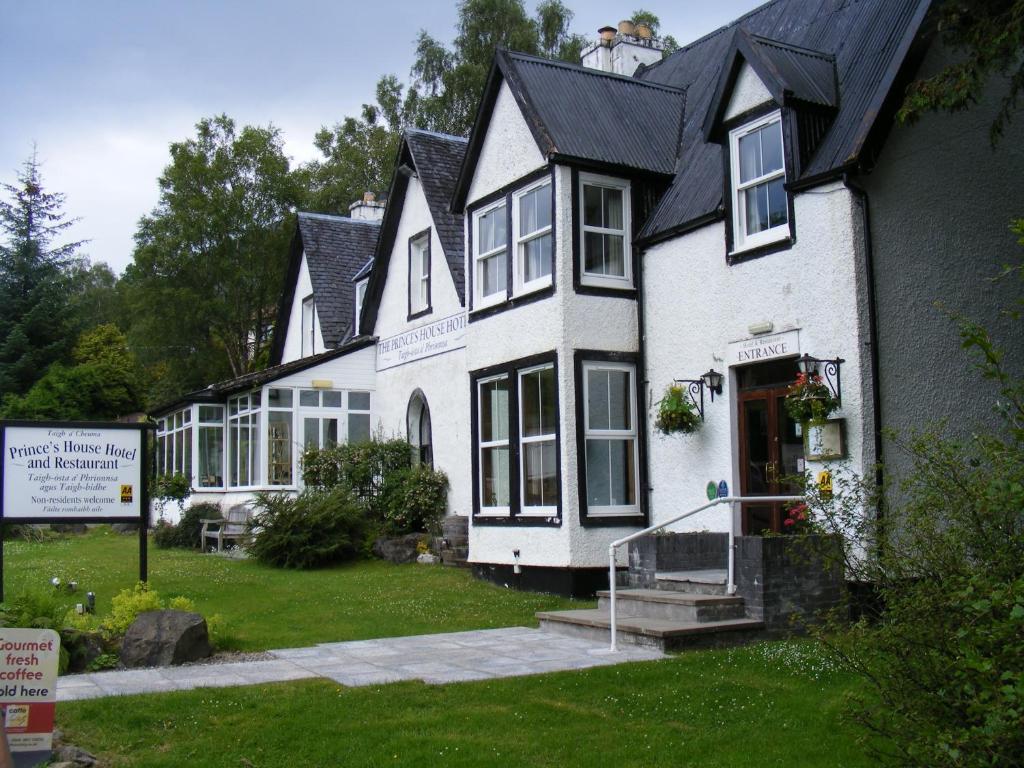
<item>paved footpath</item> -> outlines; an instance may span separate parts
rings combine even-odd
[[[62,701],[131,694],[257,684],[324,677],[346,686],[362,686],[416,679],[431,684],[519,676],[663,658],[661,651],[628,645],[612,654],[606,644],[520,627],[499,629],[321,644],[311,647],[270,651],[269,660],[114,671],[62,676],[58,679],[57,700]]]

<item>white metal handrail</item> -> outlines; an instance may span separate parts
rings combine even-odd
[[[662,529],[698,513],[722,504],[753,503],[775,503],[801,500],[805,497],[797,496],[730,496],[716,498],[708,503],[661,523],[649,527],[614,541],[609,546],[610,631],[610,652],[617,652],[616,578],[617,569],[616,562],[616,549],[622,545]],[[727,591],[729,595],[735,594],[736,588],[734,575],[735,525],[736,516],[730,508],[727,576]]]

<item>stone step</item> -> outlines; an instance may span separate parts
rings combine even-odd
[[[701,622],[689,622],[669,621],[664,619],[620,616],[618,620],[617,642],[658,648],[664,651],[734,645],[764,637],[765,626],[762,621],[750,619],[735,619]],[[610,618],[608,612],[597,609],[583,609],[566,611],[536,613],[541,629],[561,634],[587,638],[595,641],[610,642]]]
[[[454,550],[442,550],[440,555],[442,564],[447,566],[462,567],[468,567],[468,551],[464,549],[460,551]]]
[[[620,617],[626,616],[663,619],[673,621],[702,623],[712,621],[746,618],[743,598],[733,596],[711,595],[653,589],[620,589],[616,591],[617,612]],[[610,591],[597,591],[599,610],[610,611]]]
[[[661,590],[711,595],[726,595],[727,589],[727,571],[723,569],[709,569],[705,570],[675,571],[659,571],[655,573],[655,580],[657,588]]]

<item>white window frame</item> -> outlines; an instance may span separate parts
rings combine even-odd
[[[551,212],[551,223],[547,226],[524,235],[520,230],[520,202],[523,197],[545,186],[549,187],[550,193],[547,199],[550,206],[553,204],[554,185],[551,177],[547,176],[512,193],[512,221],[513,227],[512,238],[514,295],[524,295],[548,287],[552,284],[554,268],[554,247],[553,234],[554,212]],[[525,246],[530,241],[542,238],[547,235],[551,240],[551,250],[552,256],[548,274],[529,281],[525,278],[526,267]]]
[[[316,307],[313,295],[310,295],[302,300],[301,311],[300,357],[306,357],[315,354],[316,318]],[[307,307],[309,308],[308,314]]]
[[[482,439],[483,411],[483,399],[481,395],[482,387],[487,384],[504,379],[507,383],[507,408],[511,410],[512,384],[512,376],[508,373],[502,373],[477,380],[475,384],[477,391],[477,430],[478,482],[476,492],[479,503],[477,514],[481,516],[508,517],[512,511],[510,505],[498,506],[486,506],[484,495],[484,453],[485,449],[504,447],[507,451],[509,473],[511,473],[513,456],[510,435],[506,435],[504,439],[486,441]],[[508,477],[509,495],[511,501],[511,477]],[[509,413],[506,413],[506,419],[505,426],[507,431]]]
[[[505,302],[508,297],[508,288],[507,283],[505,291],[498,291],[487,296],[483,296],[482,289],[483,282],[481,272],[481,266],[483,262],[503,251],[505,252],[505,268],[507,273],[508,258],[510,259],[507,226],[505,240],[501,246],[485,252],[479,252],[480,242],[479,228],[480,220],[488,214],[498,209],[508,211],[505,197],[491,204],[473,212],[473,274],[474,296],[474,309],[489,307]]]
[[[591,439],[631,440],[633,448],[633,471],[634,503],[629,505],[593,506],[589,504],[589,484],[592,478],[590,467],[586,467],[586,485],[583,496],[588,500],[586,514],[590,517],[641,516],[640,496],[639,437],[637,423],[637,381],[636,366],[630,363],[623,363],[595,360],[582,362],[582,380],[583,424],[584,458],[586,454],[586,442]],[[610,370],[628,372],[630,385],[627,397],[629,408],[631,430],[590,429],[589,388],[589,373],[596,370],[606,371]]]
[[[289,489],[298,487],[298,460],[301,456],[301,446],[296,434],[297,390],[290,387],[270,386],[263,388],[261,401],[264,405],[265,415],[261,417],[261,426],[263,433],[261,452],[265,455],[261,458],[265,472],[264,483],[266,487],[277,489]],[[271,450],[271,413],[288,413],[290,422],[289,431],[290,454],[289,455],[291,483],[272,483],[270,458]],[[271,405],[270,390],[286,391],[291,393],[291,403],[286,406]]]
[[[190,484],[194,483],[195,474],[194,469],[197,425],[193,406],[191,405],[168,414],[159,420],[156,439],[158,448],[157,455],[157,471],[157,476],[171,476],[179,474],[189,478]],[[180,435],[181,449],[179,454],[178,445],[178,435]],[[185,457],[189,459],[186,467]]]
[[[790,213],[787,200],[787,214],[785,222],[760,232],[748,235],[746,231],[746,212],[744,190],[764,184],[779,178],[786,180],[785,139],[780,129],[781,153],[783,161],[781,168],[746,182],[740,182],[740,167],[739,140],[745,136],[760,130],[778,121],[781,129],[781,111],[775,111],[763,117],[732,130],[729,135],[730,171],[730,181],[733,218],[733,245],[732,254],[772,244],[789,238],[791,234],[790,223]]]
[[[363,305],[368,285],[368,278],[357,282],[355,288],[355,313],[353,331],[352,335],[356,336],[360,335],[360,323]]]
[[[266,431],[262,388],[233,395],[228,398],[225,420],[226,426],[226,464],[225,479],[226,487],[230,489],[249,489],[261,487],[262,469],[265,463],[266,443],[264,436]],[[241,421],[244,416],[247,420],[247,428],[249,432],[249,442],[245,459],[248,472],[248,482],[244,484],[233,484],[232,479],[232,435],[241,431]],[[235,413],[231,413],[231,403],[236,400],[240,402],[243,397],[247,398],[246,408],[239,407]],[[240,468],[240,455],[235,457],[234,469]],[[252,446],[254,432],[256,436],[256,446]],[[253,405],[254,398],[260,401]],[[255,427],[251,422],[255,416]]]
[[[579,173],[578,201],[579,205],[578,216],[580,230],[579,241],[579,259],[580,283],[587,286],[618,289],[634,289],[633,274],[631,229],[631,186],[628,180],[587,173]],[[621,190],[623,194],[623,230],[586,225],[584,221],[585,204],[584,191],[586,186],[593,186]],[[622,277],[586,272],[586,236],[587,232],[611,235],[622,235],[623,241],[624,274]]]
[[[366,415],[368,418],[368,428],[369,439],[373,438],[372,410],[373,400],[373,393],[368,390],[349,390],[345,392],[344,401],[345,408],[344,413],[344,442],[347,444],[351,442],[351,416],[356,415]],[[368,407],[364,409],[354,407],[351,401],[352,394],[366,394],[369,402]]]
[[[221,490],[226,487],[227,479],[226,467],[228,454],[227,434],[225,423],[225,416],[227,412],[227,405],[219,403],[211,403],[195,405],[195,420],[193,455],[193,461],[196,469],[193,487],[205,490]],[[220,469],[221,483],[217,485],[204,485],[202,476],[200,475],[201,463],[200,451],[201,433],[205,430],[214,430],[219,430],[221,438],[221,465]],[[220,416],[219,420],[202,419],[202,408],[215,408],[220,410]]]
[[[430,232],[428,231],[411,239],[409,243],[410,250],[408,284],[409,302],[409,316],[414,316],[427,313],[431,308],[430,284],[431,254]]]
[[[554,363],[546,363],[517,370],[517,388],[519,456],[519,516],[555,517],[558,513],[557,497],[558,493],[556,489],[556,503],[542,506],[526,506],[526,474],[524,465],[527,445],[541,443],[550,443],[554,449],[556,460],[556,485],[561,483],[561,475],[558,460],[557,402],[558,394],[558,385],[557,376],[553,376],[554,388],[552,393],[556,403],[556,412],[555,423],[551,425],[552,432],[530,437],[525,436],[524,421],[525,411],[522,398],[523,386],[523,377],[542,370],[556,371]]]

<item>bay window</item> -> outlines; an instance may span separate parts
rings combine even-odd
[[[233,487],[246,487],[258,485],[259,481],[260,407],[260,391],[255,391],[228,399],[228,473],[229,485]]]
[[[157,452],[156,475],[174,475],[179,474],[192,478],[192,408],[188,407],[170,414],[159,420],[156,441]]]
[[[481,514],[508,514],[510,501],[509,423],[509,378],[507,374],[478,382],[479,432],[479,509]]]
[[[205,488],[219,488],[224,486],[224,405],[198,405],[198,486]]]
[[[770,244],[788,238],[790,234],[789,223],[788,197],[785,189],[786,177],[781,117],[777,112],[729,132],[729,141],[733,219],[734,252]]]
[[[513,195],[513,212],[515,249],[514,266],[517,293],[527,292],[551,285],[552,263],[552,183],[547,179]]]
[[[292,451],[293,437],[293,393],[291,389],[269,388],[267,394],[267,484],[274,486],[285,486],[293,484],[293,455]]]
[[[473,215],[474,235],[473,239],[475,302],[476,306],[488,306],[505,300],[507,293],[507,226],[505,200]]]
[[[553,364],[519,371],[520,447],[520,496],[522,513],[549,515],[557,513],[558,488],[556,410],[556,384]]]

